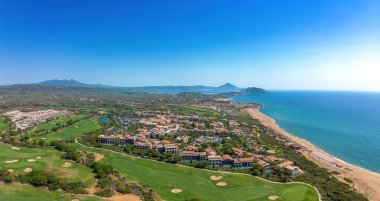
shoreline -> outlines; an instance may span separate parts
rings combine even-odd
[[[340,173],[339,175],[333,174],[338,180],[347,183],[344,179],[345,178],[352,180],[353,184],[349,184],[353,189],[362,194],[366,197],[371,201],[380,201],[380,174],[357,166],[346,162],[340,159],[335,157],[316,146],[310,142],[302,138],[296,136],[286,131],[279,126],[272,118],[267,116],[260,111],[260,106],[255,108],[247,108],[243,110],[253,118],[258,120],[265,126],[269,127],[288,139],[292,142],[301,146],[303,151],[301,153],[308,159],[312,161],[318,165],[331,171],[336,171]]]

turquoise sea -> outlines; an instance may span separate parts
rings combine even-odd
[[[336,157],[347,162],[372,171],[380,173],[380,93],[360,92],[327,92],[305,91],[273,91],[267,94],[235,96],[231,101],[245,103],[259,103],[263,105],[262,112],[276,120],[277,124],[292,134],[307,140]]]

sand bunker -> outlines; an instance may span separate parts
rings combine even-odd
[[[226,186],[228,184],[224,182],[219,182],[215,185],[220,186]]]
[[[63,168],[67,168],[71,167],[72,164],[67,162],[65,162],[64,165],[62,165]]]
[[[8,169],[7,171],[11,173],[12,173],[16,170],[12,169]]]
[[[20,148],[12,146],[11,149],[16,150],[20,150]]]
[[[23,169],[24,172],[28,173],[32,171],[32,168],[27,168]]]
[[[36,159],[42,159],[42,157],[41,156],[37,156]]]
[[[276,195],[272,195],[267,197],[269,198],[267,199],[272,200],[276,200],[280,197]]]
[[[14,159],[16,160],[7,160],[6,163],[15,163],[19,161],[20,160]]]
[[[174,193],[181,193],[182,191],[182,189],[172,189],[171,192]]]
[[[32,163],[37,161],[34,159],[28,159],[27,162],[31,162]]]
[[[209,178],[214,181],[215,181],[219,180],[223,178],[223,176],[215,176],[213,175]]]
[[[97,162],[104,158],[104,155],[98,153],[92,152],[90,153],[93,153],[95,156],[95,162]]]
[[[114,201],[141,201],[141,200],[137,195],[131,194],[122,194],[124,195],[119,194],[117,195],[115,195],[109,198],[107,198],[107,200]]]

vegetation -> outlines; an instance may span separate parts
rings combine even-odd
[[[48,142],[55,140],[64,140],[62,141],[68,140],[72,140],[78,137],[83,133],[95,131],[100,128],[100,127],[95,119],[83,119],[72,125],[56,132],[50,133],[52,134],[47,135],[45,141]]]
[[[70,201],[74,199],[79,199],[82,201],[101,201],[102,199],[97,198],[85,195],[77,195],[73,196],[69,193],[67,193],[56,191],[50,191],[45,188],[37,188],[26,184],[16,183],[0,183],[0,200],[9,201],[50,201],[54,200],[65,201]]]
[[[30,168],[35,171],[39,170],[43,170],[48,173],[58,176],[64,179],[69,182],[83,182],[84,184],[89,186],[94,184],[95,181],[94,176],[90,168],[85,167],[79,164],[74,163],[71,161],[61,159],[63,154],[55,150],[49,149],[30,148],[22,147],[18,147],[19,150],[12,149],[10,145],[0,144],[0,169],[8,170],[10,169],[14,170],[14,176],[24,173],[25,168]],[[14,160],[18,160],[17,162],[11,163],[6,163],[6,161],[11,161]],[[71,166],[69,167],[64,167],[68,162]],[[33,162],[27,162],[30,161],[35,161]]]
[[[245,175],[224,174],[213,172],[205,171],[148,160],[135,158],[110,151],[87,147],[83,147],[78,145],[78,149],[99,153],[105,156],[101,163],[112,165],[119,174],[131,180],[135,180],[141,184],[148,185],[161,196],[164,200],[180,200],[193,199],[195,194],[201,200],[256,200],[266,200],[268,196],[275,194],[280,196],[284,200],[318,200],[318,196],[313,187],[303,184],[276,184],[267,182],[251,176]],[[211,175],[220,175],[224,177],[222,180],[218,181],[209,180]],[[180,188],[184,192],[176,194],[169,192],[176,188]],[[227,186],[219,187],[215,184],[222,181],[227,183]]]
[[[32,130],[32,131],[27,134],[33,136],[34,136],[38,134],[45,134],[45,135],[52,132],[56,132],[58,130],[71,125],[80,120],[88,116],[83,114],[81,115],[72,115],[68,117],[60,118],[41,125]]]
[[[8,127],[7,123],[5,122],[5,118],[4,118],[0,116],[0,133],[1,133],[7,129]]]
[[[196,115],[202,117],[220,117],[221,115],[219,112],[212,110],[204,108],[195,107],[186,105],[180,105],[173,108],[171,112],[182,115]]]
[[[334,201],[334,200],[349,201],[363,201],[367,200],[364,196],[350,189],[349,185],[338,181],[331,173],[324,169],[307,159],[302,155],[298,153],[294,150],[285,145],[266,133],[267,132],[261,132],[260,138],[263,142],[261,143],[267,143],[278,147],[282,149],[287,157],[303,170],[306,172],[299,176],[290,179],[290,181],[299,181],[312,184],[319,189],[321,195],[323,200]],[[272,180],[277,181],[281,181],[283,179],[282,174],[276,174],[276,172],[271,172],[273,173],[263,175],[263,177]]]

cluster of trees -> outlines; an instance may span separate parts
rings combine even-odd
[[[144,201],[154,201],[154,192],[147,186],[141,186],[134,182],[128,180],[121,176],[120,176],[118,172],[114,170],[113,166],[111,164],[95,162],[92,167],[98,179],[97,188],[100,188],[95,194],[102,197],[110,197],[116,193],[127,194],[131,193],[137,195]]]
[[[124,178],[125,177],[120,176],[118,172],[114,170],[114,168],[111,164],[105,163],[95,162],[95,154],[84,151],[79,151],[73,146],[65,142],[61,141],[53,141],[49,144],[56,149],[63,152],[62,158],[75,161],[83,165],[90,167],[96,175],[98,179],[97,186],[98,190],[95,194],[102,197],[110,197],[116,193],[126,194],[131,193],[139,196],[142,200],[147,201],[153,201],[154,196],[154,192],[150,188],[146,186],[141,186]],[[67,191],[71,189],[66,185],[61,185],[60,188]]]
[[[0,180],[1,180],[8,183],[17,181],[18,182],[23,183],[27,183],[37,187],[48,187],[48,189],[52,191],[55,190],[61,189],[67,192],[79,194],[85,194],[88,192],[84,189],[85,185],[81,182],[68,182],[64,179],[60,178],[58,178],[54,175],[46,172],[42,170],[34,170],[28,173],[24,174],[20,174],[16,176],[15,174],[6,170],[0,170]]]

